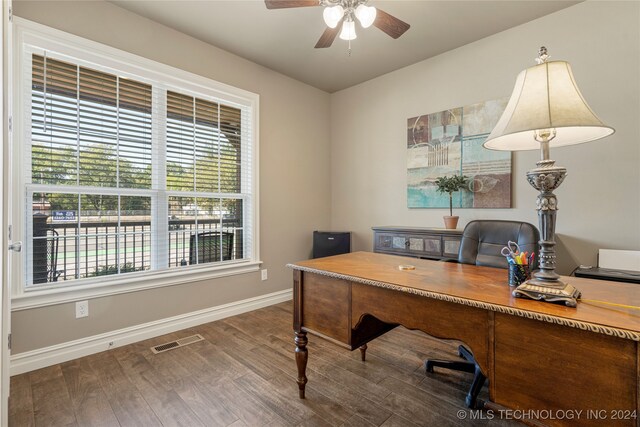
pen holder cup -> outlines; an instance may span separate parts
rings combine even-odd
[[[518,265],[510,264],[508,272],[508,284],[513,287],[518,286],[522,283],[529,279],[530,279],[531,275],[529,265]]]

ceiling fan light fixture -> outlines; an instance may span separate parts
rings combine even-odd
[[[323,18],[326,25],[331,28],[335,28],[340,21],[344,15],[344,11],[343,7],[339,5],[334,6],[326,7],[323,12]]]
[[[340,39],[349,41],[352,40],[356,39],[357,37],[355,30],[355,24],[353,20],[345,20],[343,23],[342,30],[340,34]]]
[[[410,25],[383,10],[368,6],[369,0],[264,0],[267,9],[285,9],[318,6],[322,7],[323,20],[327,26],[322,33],[315,46],[316,50],[330,47],[339,35],[341,39],[349,41],[356,39],[355,23],[356,19],[363,28],[374,26],[394,39],[398,38],[410,29]],[[349,53],[351,48],[349,42]]]
[[[355,15],[360,22],[363,28],[367,28],[372,25],[375,20],[377,12],[375,7],[371,6],[371,7],[361,4],[355,9]]]

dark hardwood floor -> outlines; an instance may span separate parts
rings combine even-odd
[[[309,334],[308,382],[305,401],[298,399],[292,327],[291,302],[273,306],[16,376],[11,378],[9,425],[14,426],[261,426],[435,426],[518,425],[514,422],[471,419],[463,401],[473,375],[442,370],[425,376],[423,361],[427,358],[455,358],[457,344],[431,338],[424,334],[399,327],[369,344],[366,363],[361,362],[359,351],[351,352]],[[160,354],[152,354],[150,347],[195,333],[201,334],[206,340]],[[457,412],[464,410],[467,419],[460,419]],[[486,385],[480,397],[487,399]]]

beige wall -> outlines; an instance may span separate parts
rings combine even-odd
[[[99,42],[259,94],[260,98],[260,204],[260,248],[261,258],[269,272],[269,280],[261,281],[259,272],[191,284],[168,287],[90,300],[90,317],[76,320],[73,303],[16,312],[12,314],[13,354],[198,310],[276,291],[291,288],[291,272],[285,267],[286,263],[308,258],[311,250],[312,230],[325,229],[330,225],[329,130],[329,94],[304,84],[102,1],[72,2],[44,1],[14,1],[15,15]]]
[[[560,209],[557,220],[559,271],[566,274],[579,264],[595,265],[597,248],[607,248],[640,250],[640,42],[640,2],[596,2],[588,1],[345,90],[331,94],[331,125],[332,228],[354,230],[356,250],[372,250],[372,225],[441,226],[447,209],[408,209],[406,198],[406,123],[408,118],[483,101],[510,96],[518,72],[533,65],[539,46],[545,45],[553,59],[562,59],[571,63],[578,84],[586,100],[603,121],[616,129],[614,136],[595,142],[552,150],[551,157],[568,169],[568,176],[557,192]],[[458,209],[462,227],[472,219],[518,219],[538,224],[535,209],[536,191],[526,182],[525,172],[534,166],[540,154],[533,151],[513,153],[512,174],[512,209]]]
[[[559,191],[558,239],[561,271],[567,272],[579,263],[594,264],[597,247],[640,249],[640,86],[640,36],[638,26],[640,3],[587,2],[345,90],[330,95],[104,2],[18,1],[14,14],[118,48],[260,94],[260,171],[261,257],[269,271],[269,281],[261,282],[258,273],[91,300],[90,318],[75,320],[73,303],[12,313],[14,354],[287,288],[291,286],[291,274],[283,265],[309,256],[311,230],[325,228],[353,230],[355,250],[372,250],[372,225],[441,226],[444,210],[411,210],[406,207],[406,121],[409,117],[510,95],[518,71],[531,65],[541,43],[549,47],[552,58],[570,61],[583,95],[603,120],[617,130],[615,135],[599,142],[552,150],[552,157],[569,170],[569,176]],[[521,152],[513,155],[513,208],[501,210],[458,210],[462,224],[477,218],[521,219],[537,223],[534,207],[536,192],[525,182],[524,173],[538,160],[535,152]],[[111,23],[118,21],[118,31],[114,31]]]

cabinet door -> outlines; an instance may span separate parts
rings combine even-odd
[[[423,246],[421,255],[425,256],[438,257],[442,256],[442,247],[441,236],[437,235],[424,235],[419,237],[422,242],[423,242]]]
[[[391,249],[398,251],[403,251],[407,250],[410,244],[409,240],[406,236],[402,235],[393,235],[392,238],[391,245]]]
[[[374,236],[374,252],[402,254],[407,254],[408,247],[410,243],[407,236],[395,233],[384,233],[386,232],[378,233],[376,232]]]
[[[451,236],[443,236],[442,241],[443,239],[443,257],[448,258],[453,258],[457,259],[460,247],[461,241],[461,236],[449,237]]]
[[[407,243],[407,249],[408,255],[412,256],[430,258],[437,258],[441,257],[441,237],[437,235],[426,235],[411,234],[406,237]]]

